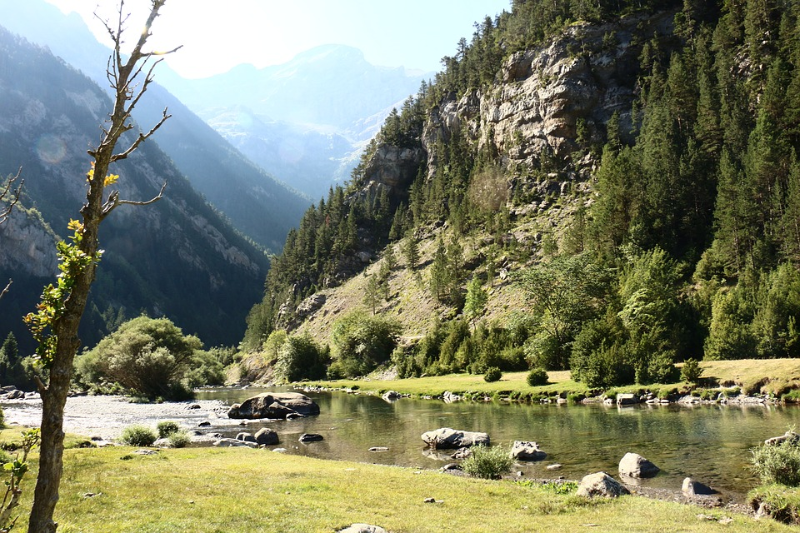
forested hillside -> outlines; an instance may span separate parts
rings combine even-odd
[[[661,381],[684,359],[800,357],[797,321],[800,316],[800,50],[800,2],[763,0],[704,2],[563,2],[514,0],[511,12],[479,23],[471,41],[462,40],[440,74],[387,121],[346,188],[333,190],[327,200],[309,210],[270,271],[264,300],[251,311],[245,345],[255,351],[274,331],[311,322],[334,311],[324,304],[338,293],[333,288],[364,269],[369,279],[359,285],[366,296],[357,304],[377,322],[399,320],[399,336],[412,336],[402,315],[415,313],[413,302],[397,314],[397,298],[422,288],[435,303],[436,317],[428,321],[421,341],[407,337],[400,348],[372,355],[372,365],[345,366],[351,375],[391,360],[403,375],[457,371],[485,372],[486,367],[571,369],[574,378],[594,386]],[[333,344],[333,374],[341,373],[341,358],[356,357],[340,342],[349,329],[345,320],[327,328],[300,327]],[[398,243],[379,263],[365,270],[387,243]],[[419,249],[429,249],[421,265]]]
[[[257,299],[268,264],[265,254],[232,228],[194,189],[154,141],[155,137],[114,170],[121,176],[117,184],[123,199],[148,200],[157,194],[163,182],[167,182],[164,200],[144,210],[123,205],[104,225],[99,238],[105,250],[80,332],[84,343],[92,345],[126,319],[145,313],[155,317],[168,316],[189,333],[198,333],[209,345],[233,344],[240,338],[248,303]],[[0,337],[14,331],[23,353],[31,351],[32,340],[21,319],[32,311],[45,283],[52,283],[56,274],[54,236],[65,236],[70,218],[77,218],[86,193],[84,184],[90,164],[86,151],[94,142],[112,104],[104,92],[85,76],[48,52],[0,28],[0,176],[7,177],[22,167],[23,196],[8,221],[0,226],[0,280],[15,280],[0,306]]]

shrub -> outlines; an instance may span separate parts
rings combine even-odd
[[[119,329],[105,338],[91,351],[81,357],[77,364],[81,380],[90,379],[95,382],[100,378],[119,383],[123,388],[152,399],[159,397],[174,399],[174,394],[185,392],[186,386],[176,388],[174,384],[179,384],[195,364],[194,355],[203,345],[197,337],[183,335],[182,331],[168,319],[152,319],[145,316],[140,316],[121,325]]]
[[[401,329],[398,323],[380,316],[372,316],[360,311],[354,311],[338,321],[333,328],[332,337],[334,356],[340,363],[344,374],[348,377],[355,377],[365,375],[372,371],[379,365],[389,360],[393,351],[397,344],[397,338]]]
[[[752,468],[760,477],[762,484],[779,484],[791,487],[800,486],[800,447],[788,440],[776,445],[768,445],[764,444],[752,450]]]
[[[544,368],[539,367],[531,370],[528,374],[526,379],[529,386],[540,386],[548,384],[548,374]]]
[[[499,381],[502,377],[502,372],[499,368],[495,367],[491,367],[486,370],[484,377],[485,382],[494,382]]]
[[[182,431],[178,423],[173,421],[161,421],[157,423],[158,438],[166,438],[175,433]]]
[[[704,370],[700,366],[699,361],[692,359],[687,359],[684,364],[681,370],[681,378],[688,383],[692,383],[697,384]]]
[[[329,361],[329,354],[327,348],[322,348],[306,333],[302,336],[289,336],[278,351],[278,357],[275,367],[275,375],[278,380],[284,382],[295,382],[304,379],[320,379],[326,376],[326,366]]]
[[[168,439],[170,444],[173,448],[182,448],[187,446],[191,442],[191,438],[187,432],[183,430],[179,430],[168,435]]]
[[[151,429],[142,425],[133,425],[124,429],[120,437],[120,441],[124,444],[132,446],[151,446],[157,438],[156,433]]]
[[[490,447],[479,445],[471,448],[471,455],[461,463],[462,468],[464,472],[471,476],[486,479],[496,479],[510,471],[513,464],[513,460],[510,455],[508,450],[501,447]]]

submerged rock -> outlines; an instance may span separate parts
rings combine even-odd
[[[308,397],[299,393],[289,392],[287,393],[266,393],[247,399],[241,404],[235,404],[228,410],[228,417],[234,419],[258,419],[263,418],[282,419],[299,414],[305,416],[319,414],[319,406]]]
[[[421,437],[426,444],[434,448],[444,448],[448,449],[465,447],[477,445],[484,445],[488,446],[490,442],[488,433],[457,430],[449,428],[441,428],[436,430],[423,433]]]

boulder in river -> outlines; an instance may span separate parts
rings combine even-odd
[[[636,478],[646,478],[653,477],[661,470],[654,463],[635,453],[627,452],[619,464],[619,471],[620,475]]]
[[[620,483],[604,472],[597,473],[588,475],[582,478],[578,488],[577,495],[591,498],[596,497],[616,498],[622,495],[629,494],[629,490]]]
[[[286,393],[265,393],[249,398],[241,404],[235,404],[228,410],[228,417],[234,419],[259,419],[263,418],[280,419],[286,419],[288,415],[299,414],[305,416],[319,414],[319,406],[307,396],[299,393],[288,392]]]
[[[279,443],[279,438],[277,432],[271,429],[267,428],[262,428],[256,433],[254,437],[257,444],[264,446],[269,446],[274,445]]]
[[[324,440],[323,435],[308,433],[300,435],[299,442],[304,443],[315,442]]]
[[[539,449],[538,443],[530,441],[515,441],[512,446],[510,454],[512,458],[527,461],[537,461],[545,459],[548,455],[546,453]]]
[[[434,448],[450,449],[480,445],[488,446],[490,442],[488,433],[457,430],[449,428],[441,428],[436,430],[423,433],[421,437],[426,444]]]
[[[792,430],[788,430],[784,435],[779,436],[770,438],[765,440],[765,445],[772,446],[779,445],[787,441],[792,444],[797,445],[800,441],[800,436]]]

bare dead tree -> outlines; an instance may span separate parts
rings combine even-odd
[[[77,262],[73,265],[62,260],[62,265],[67,264],[64,275],[69,278],[68,293],[59,304],[59,311],[49,319],[43,318],[51,333],[43,350],[41,339],[39,354],[49,371],[47,386],[39,380],[38,385],[43,403],[39,468],[29,526],[29,533],[54,533],[59,525],[52,519],[58,499],[63,465],[63,425],[64,409],[72,375],[73,360],[80,345],[78,330],[91,285],[94,280],[99,254],[98,230],[102,221],[119,205],[147,205],[161,199],[166,182],[156,196],[146,201],[121,200],[117,190],[105,196],[105,189],[113,184],[115,177],[108,174],[110,164],[126,158],[159,129],[170,116],[165,109],[159,122],[146,133],[139,133],[135,140],[123,151],[115,151],[117,143],[123,134],[133,129],[131,113],[153,80],[153,69],[162,60],[156,57],[177,51],[181,47],[165,52],[145,52],[144,48],[151,35],[151,27],[167,0],[151,0],[151,10],[144,27],[128,59],[124,60],[122,51],[124,27],[128,17],[124,13],[124,0],[119,3],[118,18],[114,24],[103,21],[115,47],[108,62],[107,77],[115,94],[113,110],[102,129],[101,139],[96,148],[88,152],[94,159],[93,170],[88,173],[86,202],[81,209],[83,224],[71,223],[77,237],[73,242],[80,252],[76,257],[89,258],[89,261]]]

